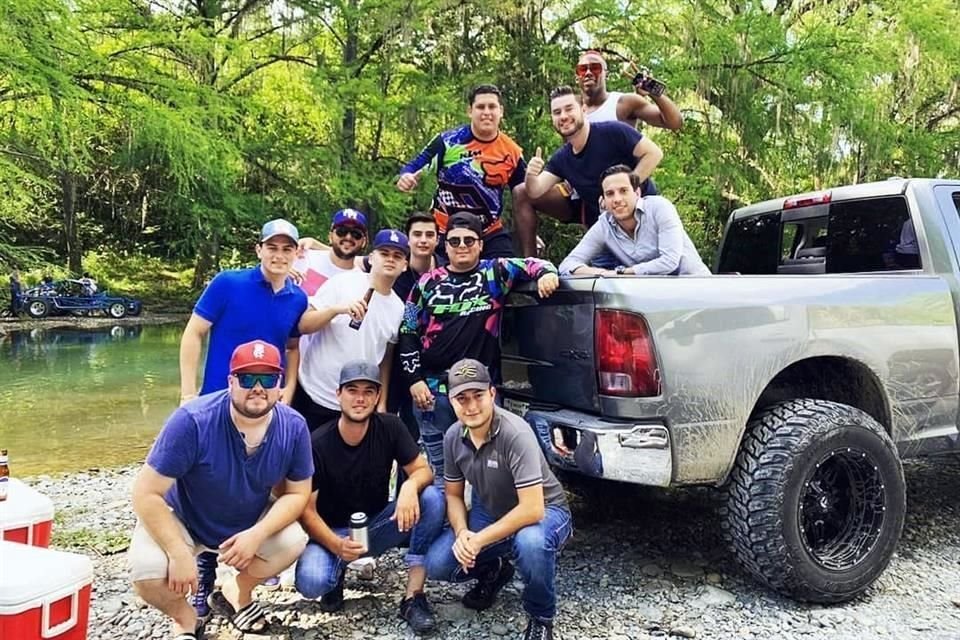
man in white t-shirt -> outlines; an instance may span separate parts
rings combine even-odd
[[[339,384],[339,372],[344,362],[359,359],[380,363],[382,390],[380,411],[384,411],[391,368],[393,346],[397,341],[405,305],[392,289],[395,281],[406,269],[409,252],[409,243],[406,235],[399,230],[385,229],[376,234],[370,259],[370,272],[350,270],[330,278],[309,301],[310,307],[301,319],[299,328],[308,340],[301,344],[301,356],[297,391],[293,405],[305,418],[311,431],[340,415],[340,405],[336,394]]]
[[[310,238],[303,238],[299,244],[304,254],[292,264],[292,271],[299,275],[299,285],[309,297],[314,295],[327,280],[339,274],[356,269],[357,256],[362,254],[367,242],[367,223],[365,215],[358,210],[348,208],[337,211],[334,215],[328,238],[329,246],[323,245]]]

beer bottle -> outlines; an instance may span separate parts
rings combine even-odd
[[[8,491],[9,469],[8,460],[8,453],[6,449],[0,450],[0,501],[3,501],[7,499]]]
[[[366,305],[368,306],[374,292],[374,288],[369,288],[366,292],[363,299]],[[356,319],[352,319],[349,324],[349,327],[358,331],[362,323],[362,319],[358,320]]]

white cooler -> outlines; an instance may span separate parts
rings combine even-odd
[[[0,630],[0,640],[86,640],[91,587],[93,576],[92,561],[86,556],[0,540]]]
[[[53,503],[49,498],[15,478],[10,478],[8,484],[8,495],[5,501],[0,502],[0,540],[12,541],[46,548],[50,541],[54,511]]]

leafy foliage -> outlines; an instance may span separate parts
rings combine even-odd
[[[960,174],[960,41],[954,36],[960,8],[954,0],[789,0],[635,3],[616,0],[531,0],[527,2],[433,0],[0,0],[0,264],[61,262],[70,269],[103,268],[102,277],[120,280],[105,261],[135,257],[194,268],[191,285],[198,286],[215,269],[247,255],[257,226],[270,217],[285,216],[313,235],[322,235],[334,210],[351,205],[368,210],[377,226],[399,225],[410,210],[429,204],[429,179],[413,197],[394,190],[395,171],[439,130],[464,121],[465,94],[473,84],[493,81],[504,88],[507,132],[527,148],[559,146],[547,114],[546,94],[553,85],[572,82],[571,65],[581,50],[598,47],[611,61],[610,89],[628,89],[626,78],[615,78],[616,59],[637,61],[665,80],[687,119],[681,132],[646,131],[667,153],[656,175],[663,192],[677,202],[690,233],[705,256],[713,251],[731,208],[777,194],[896,175],[926,176]],[[579,235],[577,229],[547,222],[541,226],[553,257],[559,259]]]

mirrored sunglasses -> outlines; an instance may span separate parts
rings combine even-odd
[[[235,375],[241,388],[246,389],[252,389],[259,383],[263,389],[272,389],[278,386],[281,376],[279,373],[240,373]]]

